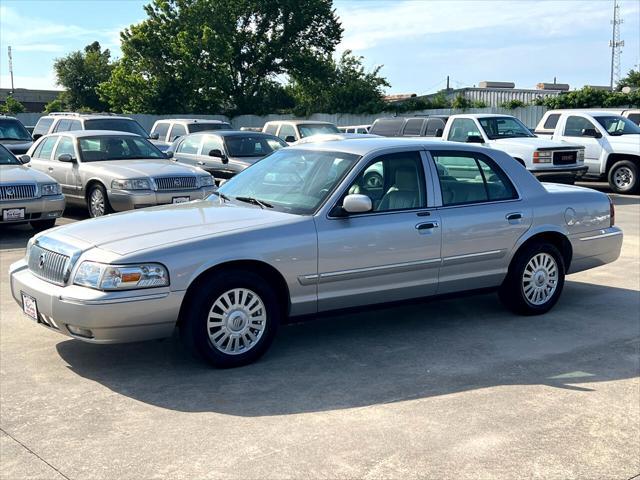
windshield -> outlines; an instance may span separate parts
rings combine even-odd
[[[4,146],[0,145],[0,165],[21,165],[22,163],[7,149]]]
[[[189,132],[192,133],[215,130],[231,130],[233,129],[230,124],[226,123],[194,123],[189,125]]]
[[[338,129],[335,125],[331,124],[299,124],[298,128],[301,138],[309,136],[318,134],[335,133],[340,133]]]
[[[630,134],[640,134],[640,128],[631,121],[624,117],[615,115],[610,116],[596,116],[594,117],[601,126],[607,131],[609,135],[616,136]]]
[[[218,191],[229,199],[253,199],[278,210],[301,215],[314,213],[341,181],[348,171],[353,167],[360,157],[356,155],[337,152],[318,151],[287,148],[271,154],[234,177],[222,186]]]
[[[486,118],[480,118],[479,121],[488,138],[492,140],[504,138],[531,137],[535,137],[527,127],[521,122],[518,119],[510,117],[490,117]]]
[[[17,140],[32,141],[32,137],[22,124],[18,120],[12,119],[0,119],[0,140]]]
[[[244,136],[238,135],[224,137],[224,140],[227,152],[230,157],[260,157],[265,156],[274,151],[287,146],[287,143],[276,137],[272,137],[257,135],[249,135]]]
[[[127,135],[127,136],[110,135],[99,137],[80,137],[78,143],[81,160],[87,162],[110,160],[153,159],[166,159],[166,156],[148,141],[140,137]]]
[[[145,138],[149,137],[148,133],[135,120],[129,119],[108,118],[94,119],[85,120],[85,130],[106,130],[119,131],[137,134]]]

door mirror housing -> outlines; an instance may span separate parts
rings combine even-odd
[[[594,128],[587,128],[582,130],[582,136],[587,137],[597,138],[601,138],[602,134]]]
[[[158,140],[159,138],[159,133],[155,132],[150,134],[149,139],[154,140]]]
[[[216,158],[220,158],[223,164],[224,164],[228,163],[228,159],[224,153],[219,149],[213,149],[209,151],[208,156]]]
[[[69,154],[60,154],[57,158],[58,161],[68,163],[74,163],[76,162],[75,158],[71,157],[73,156]]]
[[[359,194],[349,194],[344,198],[342,207],[345,212],[351,214],[359,213],[363,213],[371,211],[373,207],[371,199],[367,195]]]
[[[441,128],[439,128],[435,130],[435,132],[434,136],[437,137],[442,137],[443,135],[444,130]]]
[[[296,141],[295,137],[291,135],[287,136],[286,136],[284,140],[288,143],[292,143]]]
[[[27,164],[31,161],[31,157],[28,155],[25,154],[18,156],[18,160],[23,164]]]
[[[42,137],[44,135],[40,134],[36,133],[37,134],[32,134],[32,137],[34,141]]]
[[[164,154],[167,159],[172,159],[174,156],[174,152],[170,150],[167,150]]]
[[[467,138],[466,143],[476,143],[480,144],[484,143],[484,139],[481,136],[477,135],[469,135]]]

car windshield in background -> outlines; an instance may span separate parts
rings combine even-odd
[[[231,130],[233,129],[231,125],[227,123],[194,123],[189,125],[189,132],[193,133],[205,131],[220,130]]]
[[[268,155],[274,151],[287,146],[287,143],[276,137],[268,137],[251,135],[245,136],[227,136],[224,140],[229,157],[260,157]]]
[[[0,119],[0,140],[17,140],[32,141],[32,137],[29,133],[19,121],[12,119]]]
[[[337,152],[317,151],[286,148],[278,151],[251,166],[227,182],[218,191],[231,200],[246,201],[268,208],[272,208],[289,213],[305,215],[314,213],[360,158],[356,155]]]
[[[489,139],[494,140],[504,138],[531,137],[535,137],[527,127],[517,119],[505,117],[489,117],[485,118],[480,118],[479,121],[486,134]]]
[[[111,135],[99,137],[80,137],[78,143],[82,161],[87,162],[111,160],[152,159],[166,159],[166,156],[144,138],[133,136],[122,136]]]
[[[298,127],[301,138],[313,135],[331,133],[340,133],[338,128],[333,125],[329,124],[299,124]]]
[[[5,146],[0,145],[0,165],[20,165],[21,163],[9,150],[4,147]]]
[[[616,136],[631,134],[640,134],[640,127],[634,124],[633,122],[626,118],[621,116],[598,116],[594,117],[603,128],[607,131],[609,135]]]
[[[91,119],[85,120],[85,130],[104,130],[119,131],[137,134],[145,138],[148,138],[148,134],[135,120],[125,119],[103,118],[105,119]]]

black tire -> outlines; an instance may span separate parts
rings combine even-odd
[[[106,215],[113,212],[113,210],[110,204],[105,187],[101,184],[93,184],[90,188],[87,195],[87,207],[89,214],[92,218],[95,218]],[[92,205],[92,200],[94,196],[99,194],[103,198],[102,208],[99,207],[97,203]]]
[[[231,368],[246,365],[257,360],[267,351],[274,339],[280,322],[283,316],[284,306],[279,303],[277,293],[264,278],[250,271],[234,269],[214,273],[197,284],[197,294],[188,297],[182,313],[179,326],[181,338],[188,350],[198,358],[207,362],[217,368]],[[263,330],[255,343],[250,344],[244,352],[240,349],[234,354],[225,353],[215,346],[213,340],[222,330],[229,331],[234,321],[230,315],[226,323],[230,327],[210,327],[208,322],[215,318],[210,313],[221,296],[235,289],[248,290],[259,298],[264,306],[265,314]],[[256,337],[257,333],[254,329],[252,334]],[[236,333],[238,339],[243,333]],[[241,340],[235,339],[236,344]],[[242,341],[246,343],[246,336]]]
[[[557,302],[563,289],[565,277],[565,265],[563,257],[556,247],[548,243],[536,242],[525,246],[517,253],[510,266],[508,273],[499,290],[498,294],[503,304],[515,313],[523,315],[535,315],[547,313]],[[539,287],[531,283],[536,281],[536,274],[530,277],[527,288],[525,285],[525,270],[535,258],[547,258],[543,255],[550,255],[555,262],[557,273],[555,277],[555,289],[544,302],[538,304],[531,301],[524,290],[531,292],[543,288],[544,283]]]
[[[36,231],[39,232],[55,227],[56,219],[54,218],[55,219],[50,219],[38,221],[33,221],[29,222],[31,227]]]
[[[615,193],[626,194],[634,193],[640,190],[639,172],[638,165],[628,160],[621,160],[612,165],[608,173],[608,182],[610,187]]]

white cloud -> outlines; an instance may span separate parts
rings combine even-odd
[[[30,76],[14,75],[14,88],[26,89],[61,90],[63,89],[61,87],[56,85],[56,79],[54,71],[50,70],[46,75],[38,76]],[[11,80],[9,75],[2,74],[4,75],[0,75],[0,88],[11,88]]]
[[[58,53],[64,51],[64,46],[57,44],[37,43],[35,44],[27,44],[12,46],[13,50],[17,51],[30,52],[43,52]]]

